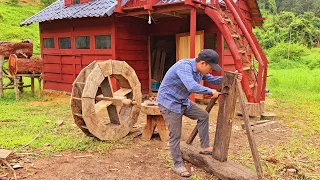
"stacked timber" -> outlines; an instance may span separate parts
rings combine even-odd
[[[15,54],[20,58],[29,58],[32,56],[33,52],[33,44],[31,40],[25,40],[21,42],[0,42],[0,55],[4,55],[4,59],[8,59],[11,54]]]
[[[22,74],[41,74],[43,65],[41,57],[31,57],[30,59],[26,58],[17,58],[19,57],[15,54],[11,54],[9,57],[8,66],[9,71],[11,75]]]

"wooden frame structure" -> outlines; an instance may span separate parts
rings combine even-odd
[[[238,180],[243,179],[263,179],[262,168],[260,162],[260,160],[255,142],[249,122],[249,116],[247,112],[242,90],[240,83],[236,79],[237,73],[226,72],[223,79],[221,87],[221,91],[223,94],[220,99],[216,130],[215,135],[213,152],[211,157],[200,155],[197,148],[193,147],[190,145],[196,135],[195,130],[192,133],[186,143],[181,144],[181,151],[184,159],[197,166],[216,176],[220,179],[234,179]],[[232,128],[232,120],[234,116],[236,101],[237,97],[239,97],[247,134],[256,169],[257,174],[246,168],[227,160]],[[209,113],[216,99],[212,99],[206,109]]]

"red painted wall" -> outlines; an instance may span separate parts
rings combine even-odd
[[[115,22],[116,32],[116,59],[126,61],[130,66],[134,68],[139,79],[142,87],[142,93],[148,93],[149,87],[150,87],[149,82],[149,67],[148,46],[147,21],[139,18],[129,17],[118,17]]]
[[[95,35],[111,35],[112,47],[114,47],[115,40],[114,35],[113,18],[107,17],[109,18],[89,18],[70,20],[60,20],[49,22],[40,23],[40,28],[41,48],[44,67],[43,71],[44,75],[44,88],[49,89],[65,91],[71,91],[73,81],[79,73],[81,69],[95,60],[106,60],[114,58],[114,53],[112,49],[107,49],[99,50],[95,49],[94,38]],[[75,48],[75,36],[90,36],[90,49],[84,49],[80,50]],[[58,40],[59,37],[71,37],[71,49],[59,49]],[[55,49],[46,49],[42,47],[42,38],[54,38]]]

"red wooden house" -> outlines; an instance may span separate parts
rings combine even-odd
[[[241,84],[249,102],[258,105],[265,100],[265,92],[267,68],[267,60],[257,40],[252,32],[252,28],[264,24],[256,0],[142,0],[58,0],[43,10],[21,23],[21,26],[28,25],[34,22],[39,22],[41,43],[41,53],[44,64],[44,88],[71,92],[72,84],[81,69],[94,60],[105,60],[109,59],[124,60],[135,69],[142,86],[142,91],[145,95],[151,91],[151,79],[156,77],[159,82],[166,70],[179,59],[189,57],[195,57],[200,50],[204,48],[216,49],[221,58],[220,64],[225,71],[237,69],[245,75]],[[162,70],[158,71],[160,65]]]

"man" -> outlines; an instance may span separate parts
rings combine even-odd
[[[182,116],[184,115],[192,119],[197,121],[198,130],[201,144],[200,153],[206,155],[212,155],[212,148],[209,144],[209,114],[203,109],[202,109],[193,102],[188,99],[191,93],[206,94],[210,94],[214,98],[218,97],[220,93],[215,90],[203,86],[199,84],[202,79],[215,85],[220,85],[222,78],[221,76],[213,76],[210,74],[212,70],[217,71],[222,71],[221,67],[218,65],[219,61],[219,56],[214,50],[208,49],[204,49],[199,53],[198,58],[192,59],[183,59],[174,64],[167,72],[162,82],[158,92],[157,100],[161,112],[165,120],[169,130],[169,139],[170,149],[174,162],[173,171],[183,177],[188,177],[191,175],[184,166],[180,149],[180,144],[182,121]],[[241,72],[239,73],[238,80],[242,78]]]

